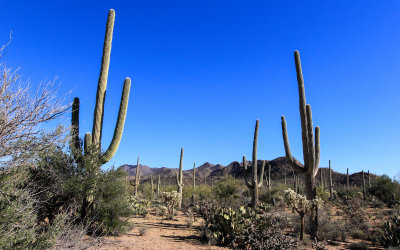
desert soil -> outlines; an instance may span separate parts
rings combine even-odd
[[[189,218],[181,213],[180,213],[172,220],[162,220],[161,217],[150,214],[145,218],[141,217],[132,218],[130,221],[134,223],[134,228],[127,233],[116,237],[106,237],[95,245],[88,249],[159,249],[205,249],[229,249],[224,247],[211,246],[201,243],[197,229],[202,222],[198,219],[190,228],[187,222]],[[140,231],[145,230],[144,235],[140,235]]]

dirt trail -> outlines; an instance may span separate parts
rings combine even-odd
[[[196,228],[200,226],[200,221],[194,222],[191,228],[189,228],[187,223],[188,217],[180,214],[172,220],[161,220],[160,216],[149,215],[145,218],[133,218],[129,220],[135,224],[134,228],[126,234],[116,237],[106,237],[102,243],[97,244],[88,249],[229,249],[224,247],[209,246],[200,242],[199,238],[199,234]],[[140,236],[141,228],[146,228],[144,235]]]

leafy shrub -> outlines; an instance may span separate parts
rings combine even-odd
[[[382,239],[382,244],[386,247],[399,247],[400,245],[400,214],[398,211],[398,214],[390,218],[389,219],[384,225],[384,235]]]
[[[31,189],[37,192],[36,199],[47,202],[37,203],[38,217],[41,220],[48,218],[50,222],[54,219],[54,214],[58,211],[65,209],[71,204],[75,204],[77,213],[73,216],[79,218],[75,223],[82,223],[90,232],[98,234],[117,234],[126,230],[129,228],[129,223],[124,219],[132,214],[127,197],[124,180],[127,173],[121,169],[117,170],[111,169],[107,171],[99,171],[96,161],[90,156],[80,158],[78,161],[68,153],[63,151],[61,147],[56,148],[50,148],[41,154],[36,168],[31,169],[28,181]]]

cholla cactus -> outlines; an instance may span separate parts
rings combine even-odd
[[[161,193],[161,197],[162,201],[166,203],[168,209],[168,213],[171,219],[173,215],[175,207],[178,205],[181,199],[179,198],[181,197],[179,193],[177,191],[174,191],[170,192],[163,192]]]
[[[291,189],[289,189],[284,192],[284,198],[286,202],[289,206],[293,207],[300,216],[301,221],[300,236],[300,240],[303,240],[304,236],[304,219],[305,215],[310,215],[312,216],[315,210],[311,208],[315,207],[318,209],[318,208],[322,207],[323,203],[323,200],[319,198],[318,197],[310,201],[306,197],[302,195],[297,193]]]

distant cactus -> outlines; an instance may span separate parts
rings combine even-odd
[[[153,175],[150,176],[151,178],[150,177],[151,181],[151,194],[153,197],[154,192],[154,188]]]
[[[349,170],[347,167],[346,181],[346,186],[348,190],[350,188],[349,175]]]
[[[253,144],[252,165],[252,177],[251,182],[248,180],[247,175],[247,164],[245,156],[243,156],[243,160],[245,179],[246,186],[249,188],[252,197],[251,206],[254,210],[255,209],[257,208],[258,200],[258,188],[262,186],[264,173],[265,162],[264,160],[262,166],[261,170],[260,179],[258,182],[257,165],[257,144],[258,138],[259,120],[256,121],[254,136]]]
[[[329,159],[329,188],[330,198],[332,201],[334,197],[333,196],[333,186],[334,186],[332,178],[331,162]]]
[[[183,162],[183,148],[181,148],[180,161],[179,167],[179,171],[176,176],[176,183],[178,187],[178,192],[177,190],[179,197],[180,195],[179,200],[178,207],[181,208],[182,204],[183,186],[183,170],[182,166]]]
[[[311,106],[306,104],[304,84],[299,51],[295,51],[294,54],[298,85],[299,95],[299,101],[303,149],[303,153],[304,165],[292,156],[289,143],[285,117],[281,116],[282,132],[286,157],[292,169],[299,173],[304,173],[305,187],[307,200],[312,200],[316,198],[316,184],[315,177],[318,171],[320,155],[320,131],[319,127],[315,127],[315,142],[314,139]],[[310,217],[309,223],[311,236],[316,237],[318,226],[318,217],[317,213],[313,213]]]
[[[196,186],[195,183],[196,185],[195,178],[195,163],[194,161],[193,170],[193,187],[192,202],[193,206],[195,203],[195,198],[196,200],[195,195],[195,190]]]
[[[139,162],[139,157],[138,155],[136,169],[135,179],[135,183],[133,185],[131,180],[130,183],[130,184],[135,187],[134,196],[137,197],[138,189],[138,188],[140,181],[141,172]]]
[[[365,185],[366,187],[365,182],[365,175],[363,170],[362,173],[362,183],[363,195],[363,199],[366,200],[366,189]]]
[[[267,188],[268,192],[270,192],[272,187],[271,178],[271,166],[272,165],[268,164],[268,172],[265,172],[265,176]]]
[[[92,134],[88,132],[85,134],[84,147],[84,155],[89,154],[93,156],[97,155],[99,165],[107,163],[115,154],[119,145],[122,135],[127,111],[131,82],[130,78],[125,78],[121,100],[118,115],[117,122],[114,130],[114,134],[110,145],[104,153],[101,152],[101,144],[102,128],[104,112],[104,105],[110,59],[111,47],[114,23],[115,13],[113,9],[111,9],[108,14],[103,50],[100,74],[98,82],[94,115]],[[72,109],[71,130],[71,140],[72,152],[77,159],[80,159],[83,154],[80,147],[79,130],[79,98],[74,98]]]
[[[157,190],[157,195],[161,194],[160,193],[160,184],[161,182],[160,175],[158,175]]]
[[[368,187],[370,190],[371,186],[371,181],[370,176],[370,172],[369,169],[367,175],[368,173]]]

